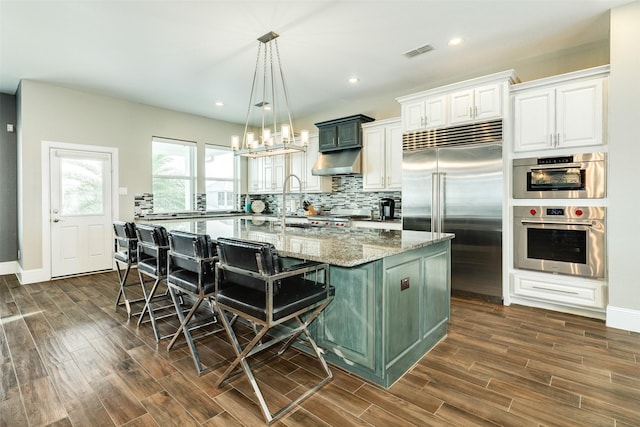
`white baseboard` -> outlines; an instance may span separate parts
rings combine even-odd
[[[640,311],[621,307],[616,307],[609,305],[607,307],[606,326],[609,327],[631,331],[636,332],[640,332]]]
[[[17,278],[21,284],[29,284],[33,283],[49,281],[51,277],[49,273],[43,269],[27,270],[22,270],[18,264],[18,270],[16,273]]]
[[[17,273],[18,269],[18,265],[16,261],[11,261],[9,262],[4,262],[0,263],[0,275],[14,274]]]

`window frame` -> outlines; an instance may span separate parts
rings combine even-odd
[[[152,174],[152,192],[154,199],[154,204],[153,211],[163,213],[178,212],[171,210],[158,210],[156,197],[158,196],[155,186],[156,179],[179,180],[185,181],[188,189],[189,199],[185,210],[195,210],[195,202],[197,191],[197,179],[198,175],[197,160],[197,142],[191,141],[153,136],[152,139],[151,150]],[[171,144],[189,147],[189,160],[188,158],[189,175],[157,174],[154,166],[155,154],[154,146],[155,142],[165,144]]]
[[[235,205],[236,196],[235,175],[235,170],[236,164],[231,147],[216,145],[207,143],[204,147],[204,151],[205,155],[203,164],[204,168],[203,174],[204,178],[204,192],[206,196],[206,204],[205,209],[208,211],[218,210],[222,211],[233,210]],[[206,162],[208,150],[225,151],[232,155],[233,164],[231,170],[231,176],[227,178],[215,177],[209,177],[207,174],[207,169]],[[232,189],[230,198],[226,200],[226,204],[225,207],[216,209],[210,209],[209,206],[208,184],[211,182],[223,182],[231,184]]]

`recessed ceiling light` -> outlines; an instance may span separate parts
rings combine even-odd
[[[225,106],[224,105],[224,103],[222,101],[218,101],[214,104],[219,107]]]
[[[455,46],[460,45],[463,43],[463,39],[460,37],[455,37],[451,39],[450,39],[448,43],[449,46]]]
[[[349,83],[351,84],[355,84],[359,82],[359,78],[354,76],[355,77],[350,77],[348,80]]]

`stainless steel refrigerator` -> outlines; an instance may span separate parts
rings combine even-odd
[[[403,229],[413,230],[456,233],[452,243],[452,294],[472,297],[494,301],[502,301],[502,205],[503,185],[502,146],[500,142],[459,143],[443,146],[436,141],[429,144],[429,148],[414,148],[403,145],[403,172],[402,205]]]

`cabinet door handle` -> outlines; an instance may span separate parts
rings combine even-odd
[[[428,126],[429,122],[429,120],[428,116],[425,116],[425,122],[424,126]]]
[[[472,107],[470,105],[469,110],[469,118],[472,118],[473,117],[472,113],[473,115],[472,111]]]
[[[557,133],[556,141],[556,145],[557,147],[560,143],[560,133]]]
[[[554,141],[553,134],[549,134],[549,147],[553,147],[554,145]]]
[[[387,176],[387,186],[390,186],[391,182],[391,177],[389,176]]]
[[[338,147],[340,144],[340,138],[338,135],[337,142]]]
[[[477,119],[478,114],[477,110],[478,111],[477,105],[475,106],[474,107],[474,117],[476,117]]]

